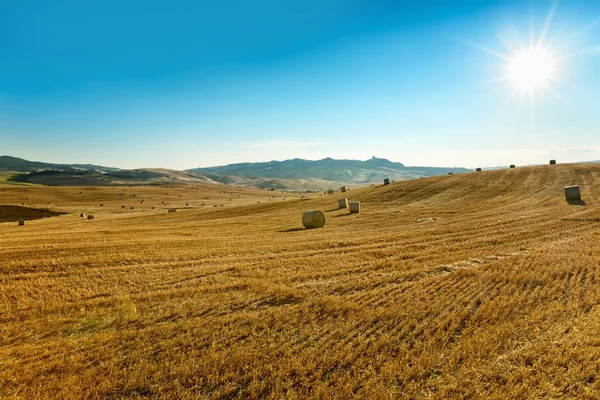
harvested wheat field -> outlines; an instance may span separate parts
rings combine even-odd
[[[23,228],[12,222],[0,223],[0,396],[20,398],[294,398],[298,399],[491,398],[598,398],[600,394],[600,206],[600,164],[575,164],[520,168],[451,175],[393,183],[385,186],[352,189],[350,200],[362,203],[359,215],[338,208],[336,196],[327,195],[304,199],[256,190],[235,198],[237,188],[227,187],[205,189],[150,187],[83,188],[11,187],[0,193],[2,203],[35,205],[69,214],[30,221]],[[328,222],[323,229],[303,229],[301,219],[305,210],[324,210]],[[563,188],[580,184],[582,203],[566,203]],[[79,212],[94,212],[95,221],[79,218]]]

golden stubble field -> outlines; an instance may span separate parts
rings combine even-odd
[[[0,194],[1,203],[45,207],[68,214],[29,222],[22,228],[14,222],[0,223],[0,396],[20,398],[294,398],[298,399],[477,398],[600,398],[600,272],[600,165],[578,164],[522,168],[435,177],[351,190],[346,197],[361,201],[360,215],[336,209],[341,193],[304,199],[280,193],[225,187],[119,187],[115,188],[7,187]],[[303,210],[322,209],[328,218],[324,229],[304,230],[300,223]],[[570,205],[564,201],[563,186],[579,183],[586,205]],[[95,214],[93,222],[79,217],[80,212]]]

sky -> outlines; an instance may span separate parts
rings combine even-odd
[[[428,0],[416,1],[371,0],[235,1],[20,0],[0,2],[0,154],[56,163],[88,163],[125,168],[157,167],[183,169],[232,163],[306,158],[366,159],[375,156],[410,165],[466,167],[545,163],[551,158],[564,162],[600,159],[600,1],[592,0],[549,1],[545,0]],[[552,73],[542,87],[523,89],[511,77],[511,66],[520,53],[529,49],[531,44],[552,55]]]

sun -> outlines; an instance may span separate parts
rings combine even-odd
[[[508,69],[508,74],[516,89],[530,92],[543,87],[547,87],[548,83],[552,80],[556,70],[556,60],[546,49],[540,48],[532,48],[522,51],[510,58]]]

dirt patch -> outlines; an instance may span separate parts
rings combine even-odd
[[[65,212],[58,212],[46,209],[42,209],[19,206],[11,205],[0,205],[0,222],[15,222],[19,220],[32,220],[46,218],[66,214]]]

